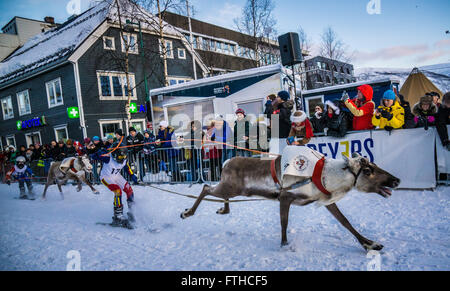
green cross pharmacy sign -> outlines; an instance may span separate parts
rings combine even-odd
[[[79,108],[77,107],[71,107],[67,108],[68,117],[71,119],[75,119],[79,118]]]

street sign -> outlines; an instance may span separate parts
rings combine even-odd
[[[68,117],[71,119],[75,119],[79,118],[79,108],[77,107],[71,107],[67,108]]]
[[[138,107],[136,103],[130,103],[130,113],[137,113],[138,111]]]

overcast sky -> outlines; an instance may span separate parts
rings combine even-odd
[[[445,33],[450,27],[449,15],[450,9],[450,1],[446,0],[370,0],[377,1],[381,4],[381,14],[369,14],[367,10],[368,0],[275,0],[275,7],[274,15],[277,21],[277,31],[281,34],[292,31],[297,31],[299,26],[303,27],[313,41],[315,49],[319,45],[320,35],[326,26],[332,26],[348,47],[353,56],[352,62],[358,67],[399,67],[404,68],[450,62],[450,34]],[[13,16],[21,16],[30,18],[41,19],[47,15],[55,17],[57,22],[64,22],[69,15],[67,7],[70,1],[80,1],[82,10],[88,9],[90,0],[22,0],[18,1],[0,0],[0,26],[5,25]],[[229,28],[234,29],[233,19],[241,15],[245,0],[189,0],[195,6],[195,18]]]

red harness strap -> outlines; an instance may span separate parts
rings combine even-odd
[[[77,171],[74,167],[74,163],[75,159],[73,159],[70,163],[70,169],[75,173],[77,173]]]
[[[325,157],[324,157],[318,161],[315,166],[312,178],[312,181],[321,192],[327,195],[331,195],[331,193],[325,189],[325,188],[322,183],[322,173],[324,166],[325,161]]]
[[[276,171],[275,164],[276,159],[273,159],[271,162],[271,174],[273,179],[275,183],[281,187],[281,184],[277,177]]]

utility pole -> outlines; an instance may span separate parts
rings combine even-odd
[[[193,40],[192,29],[190,13],[189,1],[187,0],[186,1],[186,5],[188,21],[190,37],[189,36],[189,41],[192,52],[192,59],[193,65],[194,79],[197,80],[196,62],[196,58],[195,53],[193,46]]]
[[[160,40],[162,48],[163,57],[164,75],[164,86],[168,86],[169,85],[168,81],[168,77],[167,58],[167,49],[164,38],[163,26],[163,22],[161,13],[160,4],[160,0],[157,0],[157,4],[159,20],[159,32]]]

